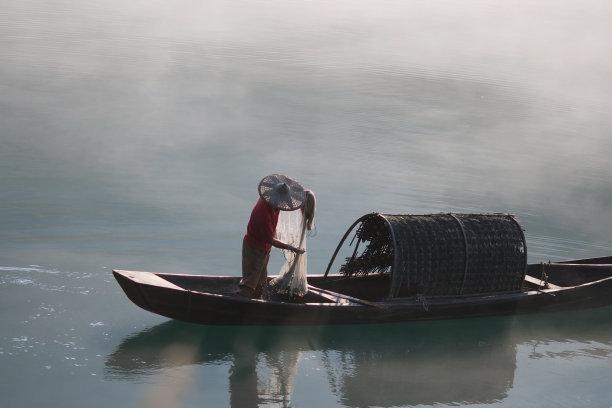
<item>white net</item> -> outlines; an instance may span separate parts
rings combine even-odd
[[[289,250],[282,251],[286,261],[282,267],[278,277],[272,280],[270,284],[272,290],[277,293],[292,296],[304,296],[307,292],[307,257],[306,252],[301,255]],[[276,230],[276,239],[293,246],[299,248],[306,250],[306,223],[301,210],[293,211],[281,211]]]

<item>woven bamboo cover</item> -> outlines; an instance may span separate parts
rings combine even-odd
[[[395,215],[372,214],[363,217],[355,237],[357,242],[353,256],[348,258],[339,271],[346,275],[375,273],[391,273],[390,297],[404,296],[409,293],[430,296],[451,296],[486,293],[515,291],[520,290],[525,274],[527,255],[525,239],[522,228],[510,214],[455,214]],[[367,247],[358,255],[358,247],[361,242]]]

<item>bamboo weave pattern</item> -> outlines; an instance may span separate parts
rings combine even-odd
[[[505,214],[454,214],[394,215],[372,214],[363,219],[356,232],[351,244],[355,244],[354,252],[340,268],[340,272],[346,276],[375,273],[391,273],[390,297],[400,297],[417,294],[429,296],[448,296],[515,291],[520,290],[525,275],[527,254],[524,232],[513,216]],[[366,248],[359,253],[360,244]]]

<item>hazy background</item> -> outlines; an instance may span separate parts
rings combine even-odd
[[[612,186],[609,182],[612,150],[612,27],[612,4],[604,1],[326,1],[21,1],[0,0],[0,310],[2,377],[0,389],[9,406],[32,405],[36,397],[21,384],[39,376],[40,400],[69,405],[62,392],[84,371],[83,393],[108,391],[137,401],[143,391],[130,381],[101,380],[101,363],[127,335],[166,320],[139,311],[122,294],[109,273],[112,268],[239,275],[241,242],[260,178],[276,171],[295,177],[318,195],[317,232],[309,242],[310,273],[322,271],[343,231],[359,216],[374,211],[398,213],[459,212],[513,212],[526,228],[530,262],[611,255]],[[594,393],[609,405],[610,399],[595,390],[597,378],[580,388],[568,372],[565,381],[575,385],[559,391],[559,399]],[[524,363],[518,393],[529,393],[530,376],[548,367]],[[198,403],[228,396],[225,385],[194,397]],[[609,352],[612,331],[607,328],[592,339]],[[324,397],[323,405],[351,405],[345,400]],[[571,365],[574,372],[594,362],[588,359]],[[270,269],[279,269],[278,253]],[[313,351],[315,371],[320,355]],[[612,376],[608,363],[603,379]]]

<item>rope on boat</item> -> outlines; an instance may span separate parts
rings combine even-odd
[[[453,214],[448,214],[456,221],[460,228],[464,239],[464,272],[463,279],[461,285],[460,293],[463,293],[468,272],[469,259],[468,256],[468,241],[464,225],[458,217]]]
[[[423,307],[424,311],[428,312],[429,310],[429,305],[426,298],[423,294],[417,294],[415,298],[416,301],[421,303],[422,307]]]
[[[541,268],[541,272],[540,283],[536,289],[537,292],[555,297],[556,295],[555,293],[549,292],[545,292],[544,289],[548,289],[550,288],[549,281],[548,283],[549,276],[547,272],[546,271],[546,266],[551,264],[550,260],[546,263],[542,262],[540,262]]]
[[[541,281],[540,285],[545,288],[548,288],[548,280],[549,276],[546,272],[545,262],[541,262],[541,267],[542,265],[541,272]],[[550,265],[550,261],[549,260],[548,265]]]
[[[191,290],[187,290],[188,294],[188,295],[187,309],[186,314],[188,318],[190,315],[192,304],[192,292]]]

